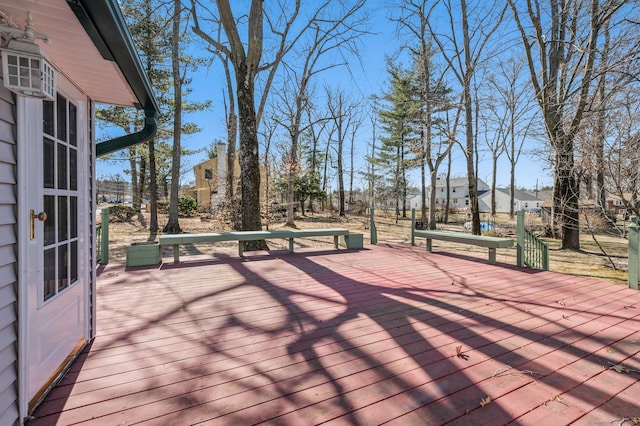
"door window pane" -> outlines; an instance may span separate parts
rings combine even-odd
[[[64,145],[59,143],[58,146],[57,170],[58,184],[58,189],[67,189],[67,147]]]
[[[44,245],[47,246],[56,243],[56,219],[55,196],[45,195],[43,205],[44,211],[47,215],[47,218],[44,222]]]
[[[52,248],[44,251],[44,300],[48,299],[56,294],[56,248]]]
[[[45,137],[43,141],[43,184],[44,188],[55,188],[55,183],[54,181],[55,177],[55,159],[54,142],[51,140]]]
[[[48,135],[55,136],[54,129],[54,105],[53,101],[43,101],[43,129],[44,133]]]
[[[63,196],[59,196],[58,199],[58,241],[62,242],[68,239],[68,224],[67,207],[68,197]]]
[[[78,234],[77,210],[77,197],[70,197],[69,216],[69,226],[70,238],[77,238]]]
[[[57,125],[56,134],[57,138],[63,141],[67,141],[67,107],[66,98],[59,94],[57,96],[57,109],[56,107],[57,115],[57,119],[56,121]]]
[[[70,259],[70,283],[75,283],[78,279],[78,260],[77,262],[78,254],[77,241],[71,242]]]
[[[77,190],[77,150],[73,149],[69,149],[69,170],[68,168],[69,176],[69,190]]]
[[[73,146],[77,146],[77,111],[75,105],[70,103],[69,106],[69,143]]]
[[[68,244],[64,244],[58,247],[58,291],[60,291],[67,287],[69,283],[68,274]]]

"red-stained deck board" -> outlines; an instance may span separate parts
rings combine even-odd
[[[295,253],[254,253],[242,259],[228,255],[184,257],[184,263],[126,270],[122,265],[110,265],[99,275],[97,303],[97,337],[35,412],[33,425],[110,424],[276,424],[289,425],[329,423],[334,424],[501,424],[513,421],[519,424],[586,424],[594,420],[639,416],[637,400],[640,363],[640,292],[592,279],[531,270],[439,253],[428,253],[422,248],[381,244],[357,251],[302,249]],[[627,375],[608,368],[618,362],[631,370]],[[481,399],[491,395],[492,402],[480,408]],[[462,346],[463,357],[455,356],[457,346]]]

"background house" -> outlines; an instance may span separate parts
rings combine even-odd
[[[95,289],[96,275],[95,252],[95,157],[145,141],[155,134],[157,105],[116,0],[10,0],[0,3],[0,44],[2,68],[0,90],[0,425],[22,424],[77,354],[95,335]],[[97,102],[141,109],[145,111],[145,126],[140,132],[98,143],[94,139],[94,106]]]
[[[453,209],[464,210],[469,208],[469,203],[468,178],[454,178],[449,180],[449,208]],[[447,180],[438,178],[436,186],[436,209],[443,209],[446,203],[447,191]],[[422,209],[422,204],[421,194],[418,189],[408,190],[407,201],[408,208]],[[478,178],[477,183],[479,196],[489,190],[488,185]],[[428,209],[430,202],[431,186],[426,188],[426,204]]]
[[[449,207],[452,209],[458,209],[463,210],[469,208],[470,201],[469,198],[468,179],[466,178],[455,178],[449,180]],[[446,202],[447,192],[446,190],[447,184],[446,180],[438,178],[436,186],[436,204],[437,208],[444,208]],[[479,196],[486,191],[489,190],[489,186],[485,182],[480,179],[477,179],[477,190]]]
[[[194,166],[193,169],[195,180],[195,192],[198,211],[210,211],[215,210],[219,203],[224,199],[226,186],[227,172],[227,155],[226,144],[222,143],[218,143],[216,147],[216,157],[205,161]],[[237,155],[234,162],[234,175],[238,180],[240,176],[240,169]]]
[[[542,206],[543,200],[528,192],[516,189],[514,192],[514,212],[519,210],[532,211],[539,211]],[[496,213],[509,213],[511,200],[510,189],[506,188],[496,188],[495,193],[496,209]],[[479,196],[479,212],[491,212],[491,197],[492,191],[488,190]]]

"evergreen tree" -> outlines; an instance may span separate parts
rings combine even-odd
[[[402,202],[402,216],[406,218],[407,170],[413,160],[410,154],[410,146],[415,143],[417,136],[415,126],[416,115],[419,110],[419,103],[415,96],[415,79],[412,71],[393,64],[389,60],[387,70],[390,76],[389,89],[382,97],[382,104],[378,112],[383,135],[380,139],[382,143],[378,149],[373,160],[381,175],[386,177],[380,180],[381,185],[377,189],[377,195],[379,199],[393,200],[395,206],[396,218],[400,216]]]

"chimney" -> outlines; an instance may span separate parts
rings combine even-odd
[[[227,165],[226,144],[219,142],[217,145],[217,162],[218,173],[217,184],[218,194],[222,195],[225,194],[227,174]]]

